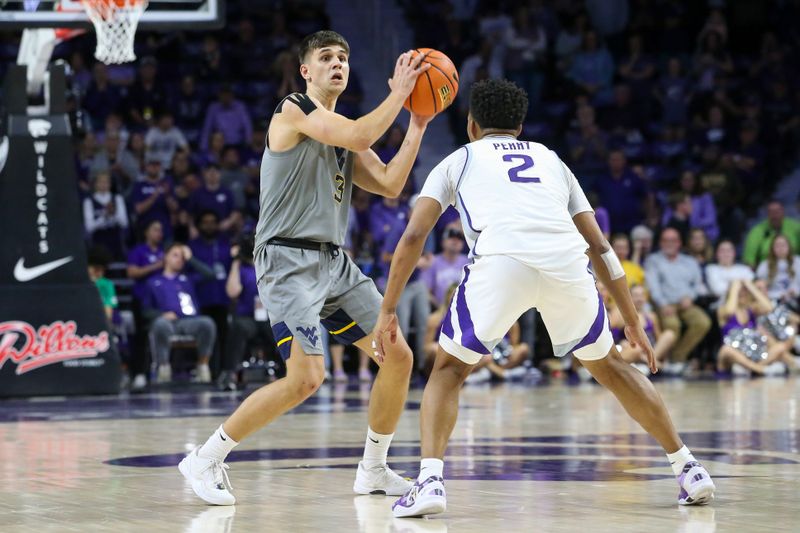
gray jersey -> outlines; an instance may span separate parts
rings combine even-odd
[[[273,237],[291,238],[333,243],[340,246],[345,243],[352,188],[353,154],[347,150],[335,148],[306,137],[298,145],[284,152],[275,152],[266,147],[262,161],[260,181],[260,210],[255,239],[256,253]]]

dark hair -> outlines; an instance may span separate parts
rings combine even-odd
[[[106,269],[113,259],[111,252],[103,245],[93,245],[87,252],[87,262],[89,266]]]
[[[255,240],[254,235],[250,233],[251,234],[245,234],[240,237],[238,241],[239,249],[239,253],[237,257],[240,261],[250,264],[252,264],[254,260],[254,256]]]
[[[153,225],[157,223],[161,225],[162,227],[162,233],[163,231],[163,225],[161,221],[157,219],[153,219],[145,223],[141,230],[142,241],[146,240],[146,235],[147,233]]]
[[[164,251],[164,256],[166,256],[172,249],[177,248],[181,248],[186,245],[185,244],[177,241],[173,241],[169,246],[168,245]]]
[[[475,82],[471,87],[470,98],[470,113],[475,122],[483,129],[492,128],[508,130],[515,130],[521,125],[527,113],[528,105],[527,93],[515,84],[507,80],[497,79],[489,79]]]
[[[198,212],[195,217],[195,226],[199,226],[203,218],[210,215],[214,217],[217,223],[219,223],[220,218],[218,214],[214,211],[209,209],[205,209]]]
[[[350,55],[350,48],[348,43],[344,37],[335,31],[329,30],[322,30],[306,36],[299,45],[298,56],[300,63],[304,63],[309,53],[317,49],[332,45],[338,45],[342,46],[347,54]]]

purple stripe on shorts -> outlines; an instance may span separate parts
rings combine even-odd
[[[603,330],[605,323],[605,310],[602,298],[598,292],[598,310],[596,318],[589,331],[585,337],[571,350],[574,351],[593,343],[597,341]]]
[[[451,339],[453,339],[454,335],[454,331],[452,323],[451,310],[449,305],[448,310],[442,323],[441,333],[445,335]]]
[[[464,268],[465,274],[464,278],[459,288],[457,296],[456,307],[461,334],[461,345],[475,352],[482,354],[488,354],[489,352],[476,336],[474,330],[474,325],[472,321],[469,309],[466,303],[466,286],[470,272],[467,264]]]

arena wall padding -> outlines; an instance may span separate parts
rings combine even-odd
[[[11,97],[6,101],[4,122],[6,131],[0,134],[0,143],[6,143],[7,150],[0,150],[0,155],[7,154],[0,162],[0,397],[16,396],[110,393],[119,392],[120,362],[97,289],[88,277],[86,250],[68,115],[62,113],[28,117],[20,106],[18,91],[25,95],[25,69],[13,65],[4,84],[4,93]],[[65,90],[63,67],[54,67],[51,77],[51,96],[59,109]]]

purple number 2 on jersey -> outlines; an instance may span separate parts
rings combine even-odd
[[[509,169],[508,173],[510,181],[521,183],[538,183],[541,181],[539,177],[532,177],[520,176],[521,173],[533,167],[534,163],[533,159],[529,156],[524,154],[506,154],[502,156],[505,162],[514,163],[518,160],[522,163]]]

